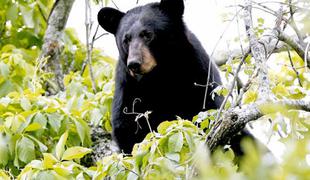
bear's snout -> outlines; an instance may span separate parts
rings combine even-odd
[[[134,77],[137,77],[137,75],[143,75],[148,73],[152,71],[152,70],[157,64],[157,62],[150,51],[150,50],[146,45],[141,39],[135,39],[129,44],[127,63],[127,67],[129,70],[130,75]]]
[[[127,66],[129,69],[135,73],[140,73],[141,62],[137,60],[133,60],[129,62]]]

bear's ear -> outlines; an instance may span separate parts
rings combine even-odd
[[[184,4],[183,0],[161,0],[160,5],[161,9],[163,10],[170,15],[175,16],[173,17],[181,18],[184,12]]]
[[[108,32],[109,32],[115,35],[121,19],[124,15],[124,13],[120,11],[113,8],[105,7],[106,8],[102,8],[98,13],[97,18],[100,25],[100,26]]]

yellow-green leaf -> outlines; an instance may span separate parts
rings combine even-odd
[[[26,127],[24,131],[26,132],[35,131],[41,128],[41,124],[34,122],[36,123],[33,123]]]
[[[247,91],[244,96],[243,102],[244,104],[248,104],[256,101],[257,97],[257,92],[253,91]]]
[[[63,153],[62,160],[66,160],[79,159],[83,157],[87,154],[91,152],[91,149],[80,147],[72,147],[70,148],[69,148]]]
[[[167,133],[168,128],[174,123],[170,121],[165,121],[163,122],[159,125],[157,129],[158,131],[158,133],[163,134]]]
[[[60,160],[63,154],[65,149],[65,145],[68,137],[68,131],[66,131],[61,137],[59,140],[59,141],[56,146],[56,155],[57,159],[59,159]]]
[[[72,172],[70,170],[66,169],[67,168],[61,165],[55,165],[53,168],[56,173],[63,177],[65,177],[69,176]]]
[[[178,132],[170,136],[168,143],[168,151],[171,152],[180,152],[183,146],[183,134],[182,132]]]
[[[21,98],[20,103],[21,107],[26,111],[31,110],[31,106],[32,108],[30,101],[26,98]]]
[[[51,154],[49,153],[43,153],[43,166],[45,169],[52,168],[53,168],[53,165],[59,161]]]
[[[25,163],[29,163],[30,161],[35,159],[35,147],[33,141],[26,137],[22,137],[22,138],[17,144],[17,151],[19,160],[20,160]]]

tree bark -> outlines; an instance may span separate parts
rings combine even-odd
[[[64,29],[72,7],[75,0],[57,0],[54,5],[50,13],[48,20],[48,24],[43,40],[44,42],[42,47],[42,51],[40,57],[41,60],[45,59],[48,61],[44,67],[45,71],[54,75],[52,79],[47,82],[47,92],[51,95],[64,90],[63,77],[63,73],[61,64],[60,60],[60,56],[63,49],[62,37]]]
[[[276,99],[269,89],[270,86],[267,74],[268,70],[266,63],[267,58],[269,53],[273,53],[276,46],[277,48],[277,43],[271,43],[275,45],[273,46],[267,45],[271,42],[278,41],[277,37],[279,37],[278,32],[283,35],[282,31],[279,31],[279,27],[281,23],[283,14],[279,13],[279,17],[277,17],[276,26],[271,32],[275,36],[264,36],[258,40],[255,35],[251,15],[251,0],[245,0],[245,5],[244,12],[245,10],[244,20],[248,38],[250,43],[249,46],[252,55],[258,68],[259,85],[258,92],[260,98],[254,103],[240,107],[234,107],[224,112],[220,119],[216,121],[214,125],[211,129],[206,138],[206,144],[209,148],[211,152],[214,151],[217,146],[227,144],[231,137],[232,137],[242,130],[248,122],[256,120],[263,116],[264,114],[261,109],[264,105],[275,104],[286,107],[291,108],[298,109],[306,111],[310,111],[310,96],[308,93],[305,98],[297,100],[293,100],[287,99],[282,100]],[[301,54],[302,48],[295,46],[295,41],[288,40],[288,38],[281,38],[281,34],[279,39],[288,44],[298,53],[302,56],[304,55],[304,50]]]

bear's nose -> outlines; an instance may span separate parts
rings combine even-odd
[[[129,69],[133,71],[135,73],[139,73],[140,69],[140,67],[141,63],[138,61],[131,61],[131,63],[130,61],[128,65],[127,65]]]

